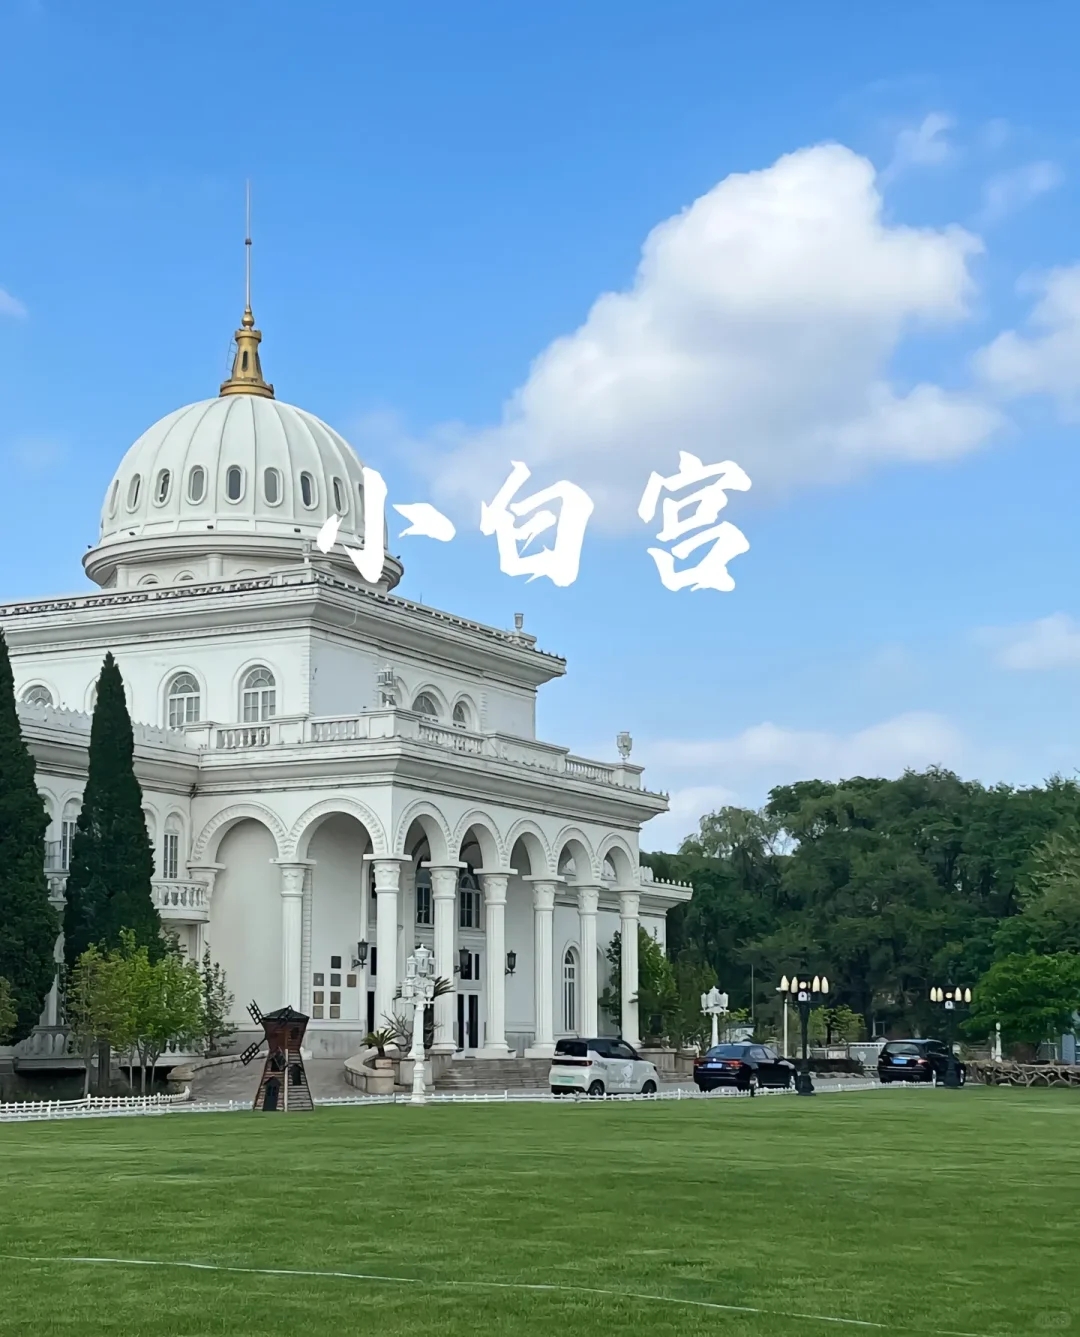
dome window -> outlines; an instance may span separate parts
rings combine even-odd
[[[155,490],[155,503],[162,506],[168,499],[171,488],[171,472],[167,469],[161,469],[158,475]]]
[[[132,477],[128,490],[127,507],[129,511],[133,511],[137,507],[141,490],[141,475],[137,474]]]
[[[235,465],[229,467],[226,473],[226,485],[225,489],[226,499],[231,502],[238,502],[243,497],[243,472],[240,467]]]
[[[282,500],[281,473],[275,468],[267,468],[264,473],[264,497],[267,504],[277,506]]]
[[[108,506],[108,514],[110,518],[116,515],[119,488],[120,484],[118,478],[113,482],[109,497]]]
[[[438,707],[432,695],[427,692],[421,692],[413,702],[412,708],[415,713],[431,719],[438,720]]]
[[[306,508],[311,509],[317,505],[317,496],[315,480],[312,474],[305,471],[300,474],[300,486],[302,503]]]
[[[184,672],[176,675],[169,684],[167,697],[168,713],[168,727],[175,729],[199,722],[201,697],[198,683],[192,674]]]
[[[250,671],[244,678],[241,694],[241,713],[243,723],[257,723],[271,719],[276,713],[276,685],[274,675],[266,667],[258,667]]]
[[[202,501],[205,495],[206,479],[206,474],[203,466],[195,466],[190,470],[188,484],[188,500],[193,503],[198,503]]]
[[[348,498],[347,491],[341,479],[335,477],[332,483],[335,512],[340,515],[346,514],[348,507]]]
[[[22,695],[21,700],[23,704],[35,706],[53,706],[53,697],[48,688],[40,684],[36,684],[26,689]]]

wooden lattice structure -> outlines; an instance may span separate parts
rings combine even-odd
[[[253,1002],[248,1009],[254,1020],[264,1028],[264,1040],[250,1045],[241,1057],[243,1063],[249,1063],[266,1044],[267,1053],[253,1106],[253,1110],[288,1112],[313,1109],[313,1104],[301,1050],[309,1018],[291,1007],[286,1007],[264,1015]]]
[[[1023,1063],[1012,1061],[1000,1062],[977,1060],[966,1063],[968,1080],[990,1085],[1004,1085],[1028,1087],[1080,1087],[1080,1066],[1049,1062]]]

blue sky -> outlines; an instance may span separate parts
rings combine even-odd
[[[334,423],[389,480],[392,501],[435,500],[459,520],[453,545],[402,538],[406,595],[508,627],[519,610],[543,646],[569,658],[569,677],[542,692],[541,733],[591,755],[613,756],[615,732],[629,727],[651,786],[672,791],[674,813],[649,827],[644,845],[672,844],[719,801],[761,802],[771,785],[811,775],[888,774],[937,761],[979,778],[1026,783],[1076,766],[1080,625],[1076,581],[1080,359],[1080,110],[1071,91],[1080,19],[1072,5],[732,6],[712,3],[454,4],[79,5],[5,0],[0,15],[0,456],[8,482],[0,558],[0,598],[85,588],[79,565],[115,464],[144,428],[175,406],[215,393],[241,306],[243,181],[254,181],[256,306],[267,373],[281,396]],[[653,538],[632,513],[649,468],[673,473],[679,448],[741,463],[755,483],[724,512],[752,544],[731,566],[733,593],[665,591],[645,550]],[[509,579],[476,526],[479,477],[514,457],[531,465],[537,485],[575,479],[599,499],[576,585]]]

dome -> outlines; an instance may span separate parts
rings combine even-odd
[[[102,586],[120,586],[241,577],[299,563],[330,515],[341,515],[340,540],[354,548],[364,542],[362,464],[348,442],[318,417],[275,398],[260,373],[243,383],[235,376],[242,355],[238,351],[234,377],[225,383],[220,396],[181,407],[151,426],[126,453],[107,490],[102,511],[99,543],[83,559],[88,576]],[[340,545],[330,556],[313,553],[318,564],[345,567],[355,581],[359,575]],[[402,571],[396,560],[387,559],[382,587],[395,585]],[[252,334],[238,330],[238,343]]]

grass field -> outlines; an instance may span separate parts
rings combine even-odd
[[[823,1319],[865,1320],[892,1332],[1003,1334],[1080,1331],[1080,1100],[1071,1092],[926,1089],[748,1100],[558,1107],[545,1105],[329,1108],[291,1118],[255,1115],[177,1115],[0,1126],[0,1273],[0,1332],[32,1335],[265,1334],[721,1334],[725,1337],[802,1337],[873,1330]],[[12,1260],[10,1255],[73,1256],[374,1274],[389,1280]],[[754,1307],[752,1313],[677,1302]]]

